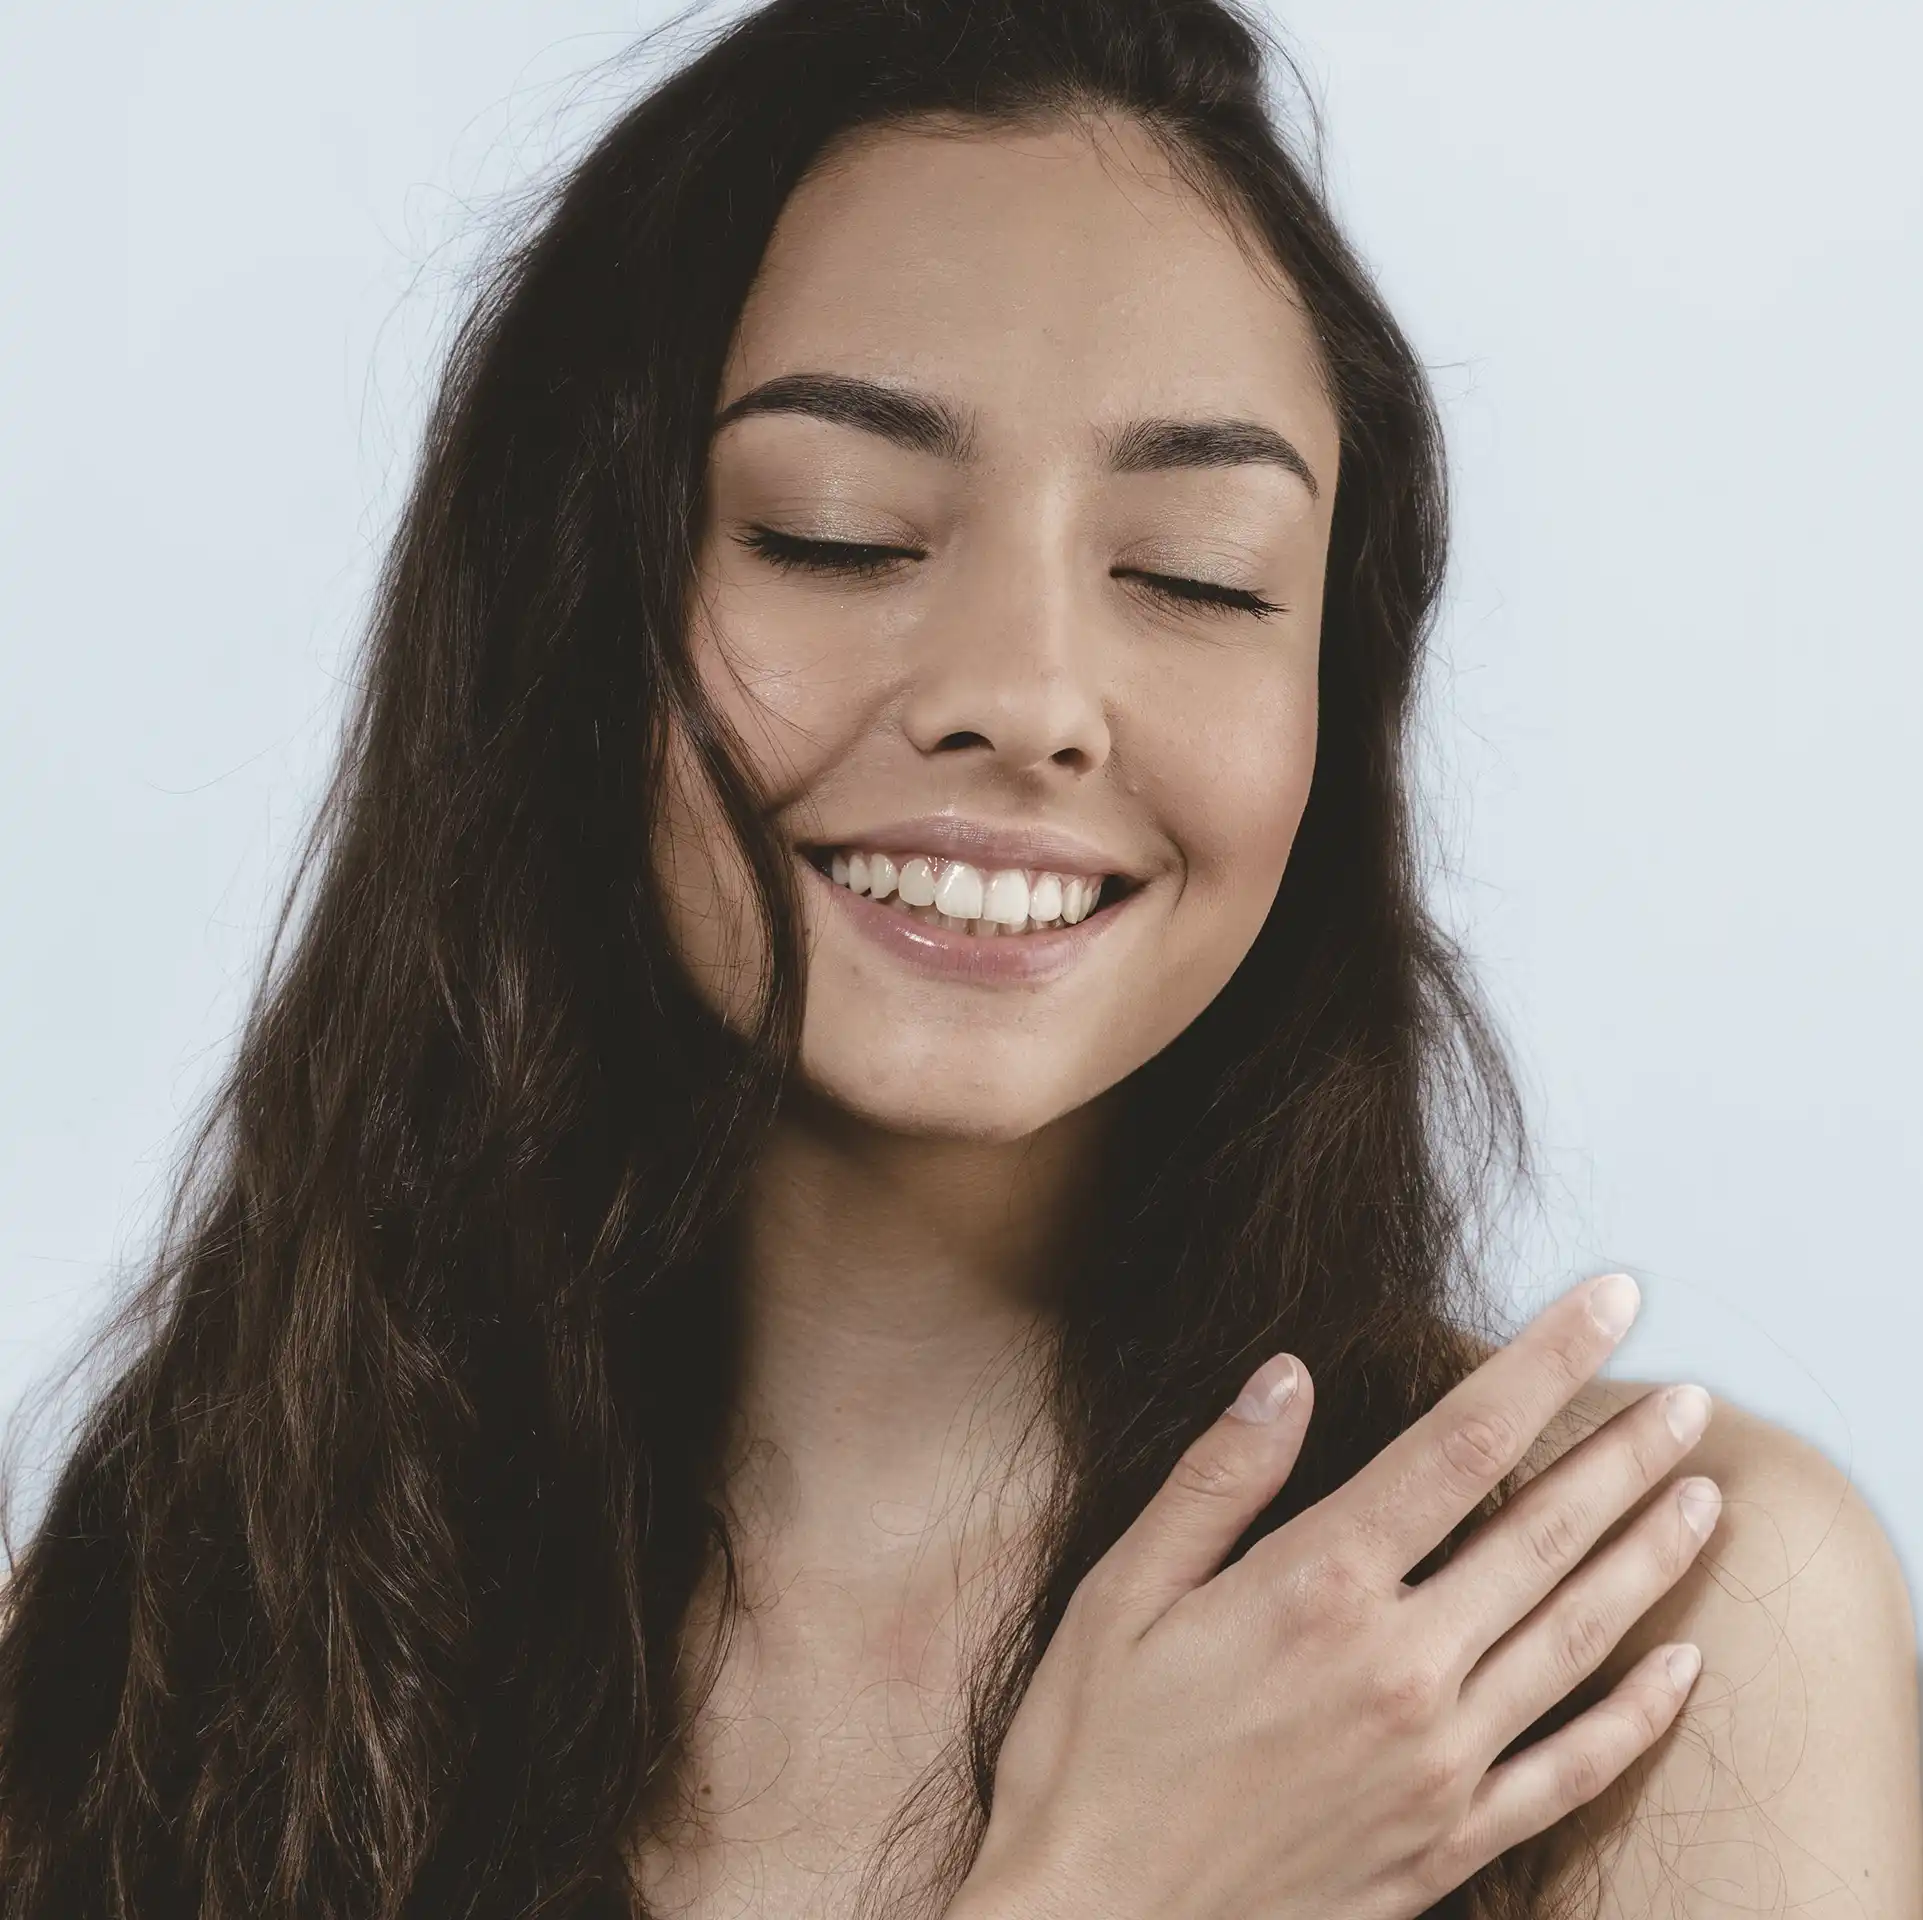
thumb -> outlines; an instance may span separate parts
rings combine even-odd
[[[1214,1575],[1236,1540],[1286,1482],[1299,1454],[1313,1400],[1306,1371],[1292,1355],[1278,1354],[1260,1366],[1229,1409],[1190,1445],[1142,1511],[1090,1574],[1109,1601],[1107,1611],[1125,1616],[1143,1630],[1183,1596]]]

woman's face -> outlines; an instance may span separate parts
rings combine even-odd
[[[1111,1087],[1171,1041],[1219,991],[1249,949],[1274,899],[1310,785],[1316,741],[1318,633],[1339,440],[1311,331],[1275,269],[1263,273],[1132,123],[1091,133],[1066,125],[1036,132],[869,133],[810,176],[785,207],[730,350],[712,445],[690,638],[706,688],[739,732],[797,868],[810,956],[801,1067],[810,1085],[846,1110],[888,1130],[989,1140],[1024,1137]],[[661,835],[672,925],[710,1002],[738,1021],[760,971],[749,881],[684,757]]]

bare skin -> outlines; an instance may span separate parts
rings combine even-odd
[[[672,1830],[643,1857],[650,1897],[661,1910],[705,1914],[840,1914],[888,1816],[958,1724],[962,1626],[969,1602],[991,1606],[1028,1509],[1022,1475],[1003,1472],[1030,1404],[1015,1357],[1045,1291],[1046,1211],[1032,1210],[1033,1245],[979,1203],[976,1180],[1020,1186],[1005,1146],[979,1150],[974,1173],[947,1189],[928,1180],[927,1155],[910,1151],[841,1192],[818,1142],[786,1141],[785,1169],[766,1171],[752,1235],[754,1300],[738,1471],[728,1493],[751,1549],[744,1568],[749,1614],[699,1729],[686,1780],[701,1807],[706,1831]],[[695,1638],[709,1618],[712,1593],[696,1608]]]
[[[642,1851],[642,1880],[659,1912],[791,1916],[841,1914],[884,1822],[958,1723],[969,1621],[987,1616],[1018,1571],[1028,1493],[1048,1463],[1020,1353],[1047,1325],[1053,1257],[1074,1226],[1105,1093],[1179,1032],[1233,973],[1275,895],[1313,770],[1319,605],[1339,447],[1312,340],[1285,287],[1177,183],[1139,129],[869,140],[808,182],[788,208],[732,349],[721,405],[780,375],[824,371],[937,395],[974,419],[966,460],[795,411],[745,416],[716,435],[695,639],[705,678],[761,766],[799,852],[924,818],[1065,833],[1135,885],[1122,913],[1060,977],[1008,989],[909,964],[866,933],[819,872],[802,875],[813,958],[802,1061],[811,1096],[791,1109],[753,1184],[744,1278],[749,1354],[728,1496],[739,1517],[749,1612],[688,1758],[699,1821],[665,1829]],[[1701,1441],[1657,1459],[1653,1402],[1610,1428],[1617,1461],[1637,1433],[1653,1471],[1595,1518],[1610,1543],[1665,1538],[1673,1555],[1623,1586],[1590,1685],[1620,1684],[1641,1723],[1585,1817],[1614,1834],[1603,1912],[1723,1915],[1788,1895],[1814,1914],[1909,1915],[1923,1906],[1923,1843],[1909,1603],[1886,1540],[1828,1463],[1782,1432],[1724,1405]],[[1144,1801],[1107,1832],[1049,1765],[1010,1787],[954,1920],[1258,1912],[1242,1889],[1217,1908],[1153,1904],[1155,1860],[1097,1898],[1060,1863],[1121,1848],[1167,1804],[1152,1764],[1177,1741],[1166,1714],[1135,1729]],[[746,890],[694,785],[669,823],[678,938],[716,1006],[738,1014],[755,967]],[[1253,419],[1295,448],[1306,475],[1274,462],[1116,475],[1097,457],[1100,433],[1149,417]],[[1207,1552],[1164,1528],[1137,1557],[1161,1570],[1167,1619],[1184,1621],[1196,1673],[1225,1686],[1249,1648],[1203,1606]],[[1346,1907],[1329,1882],[1287,1905],[1280,1888],[1309,1852],[1248,1861],[1275,1915],[1390,1916],[1414,1896],[1363,1836],[1327,1869],[1362,1874]],[[1649,1385],[1585,1380],[1522,1436],[1537,1474]],[[743,542],[756,527],[893,554],[873,579],[782,569]],[[1715,1724],[1681,1723],[1653,1656],[1677,1639],[1702,1647]],[[1672,1487],[1697,1474],[1723,1489],[1723,1513],[1706,1552],[1678,1547]],[[1278,614],[1210,614],[1157,593],[1167,577],[1259,593]],[[1025,1752],[1077,1753],[1061,1678],[1039,1687]],[[1195,1807],[1197,1844],[1264,1826],[1221,1800]],[[1792,1668],[1808,1682],[1795,1707],[1814,1766],[1775,1750]],[[1250,1499],[1287,1471],[1226,1425]],[[1767,1805],[1710,1812],[1719,1754]],[[1545,1685],[1553,1669],[1548,1628],[1525,1649]],[[1324,1828],[1355,1791],[1334,1780]],[[1091,1699],[1125,1699],[1121,1668]]]

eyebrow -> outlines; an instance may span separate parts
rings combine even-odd
[[[758,414],[800,413],[875,434],[898,446],[965,465],[977,458],[979,438],[972,418],[938,396],[842,374],[797,371],[775,377],[742,394],[714,417],[711,435],[740,418]],[[1264,423],[1242,418],[1179,419],[1158,417],[1136,420],[1101,438],[1107,469],[1124,473],[1224,467],[1257,463],[1277,465],[1300,479],[1314,498],[1321,488],[1305,458],[1287,438]]]

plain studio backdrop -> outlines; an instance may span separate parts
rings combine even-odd
[[[1440,900],[1478,964],[1523,1074],[1544,1180],[1497,1250],[1520,1308],[1608,1266],[1638,1274],[1646,1308],[1612,1372],[1697,1381],[1804,1434],[1855,1474],[1923,1591],[1923,1267],[1916,1225],[1923,1184],[1922,622],[1919,618],[1923,174],[1914,120],[1923,8],[1869,0],[1412,3],[1306,0],[1279,16],[1324,111],[1334,201],[1434,375],[1451,444],[1457,540],[1422,733]],[[0,90],[0,622],[6,680],[0,784],[0,1416],[30,1422],[19,1520],[30,1520],[75,1402],[48,1389],[150,1246],[182,1133],[230,1052],[299,831],[318,795],[376,562],[406,479],[437,358],[500,196],[574,149],[653,71],[603,65],[669,9],[627,0],[363,0],[58,7],[11,15]]]

